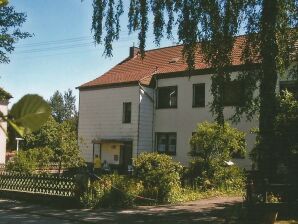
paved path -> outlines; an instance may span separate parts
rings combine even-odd
[[[190,202],[179,205],[153,206],[140,206],[134,209],[116,210],[98,209],[94,210],[86,209],[70,209],[66,210],[58,209],[54,209],[49,207],[37,205],[32,205],[22,202],[7,200],[0,200],[0,223],[30,223],[35,224],[39,223],[44,224],[49,223],[53,224],[84,223],[103,223],[114,224],[119,223],[123,224],[144,223],[152,223],[165,224],[176,223],[174,224],[185,223],[189,224],[196,223],[212,223],[216,224],[227,223],[240,223],[233,219],[233,212],[235,207],[240,206],[242,202],[242,198],[238,197],[220,197]]]

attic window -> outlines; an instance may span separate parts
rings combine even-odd
[[[178,57],[174,58],[172,58],[169,62],[169,64],[177,63],[178,62],[180,58]]]

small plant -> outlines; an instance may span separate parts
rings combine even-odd
[[[143,153],[137,158],[133,160],[134,168],[134,176],[138,179],[143,182],[144,188],[143,192],[146,197],[154,199],[160,203],[170,203],[174,202],[178,200],[181,194],[181,179],[182,167],[180,163],[174,161],[170,156],[162,154],[154,153]]]
[[[80,198],[80,200],[83,206],[91,208],[98,207],[131,207],[135,205],[139,195],[143,192],[143,187],[142,182],[136,180],[132,178],[125,176],[121,176],[117,174],[113,174],[109,175],[105,175],[100,178],[101,179],[93,182],[94,183],[89,183],[87,190]]]
[[[281,197],[278,195],[276,195],[271,192],[267,195],[267,201],[265,202],[270,203],[279,203],[281,201]]]

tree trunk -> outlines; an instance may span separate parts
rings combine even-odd
[[[273,130],[276,113],[276,96],[277,72],[277,65],[275,60],[278,50],[276,39],[276,29],[278,8],[278,4],[277,0],[263,0],[263,8],[261,22],[261,47],[262,67],[263,73],[261,78],[260,91],[260,117],[259,121],[260,139],[260,148],[258,165],[260,170],[263,175],[269,178],[273,176],[276,166],[274,162],[276,161],[274,157],[275,153],[274,144],[274,134]]]

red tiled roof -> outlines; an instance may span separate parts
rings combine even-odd
[[[183,45],[175,46],[162,48],[151,50],[146,51],[144,60],[142,60],[139,54],[131,58],[128,58],[118,64],[107,72],[95,79],[80,86],[79,88],[84,88],[125,83],[140,82],[147,85],[150,84],[151,79],[154,74],[159,75],[186,71],[188,67],[186,62],[184,60],[182,54]],[[240,36],[236,38],[233,51],[232,52],[232,65],[241,65],[241,60],[242,46],[244,46],[245,36]],[[195,69],[205,69],[210,67],[203,61],[201,54],[197,51],[195,62]]]

